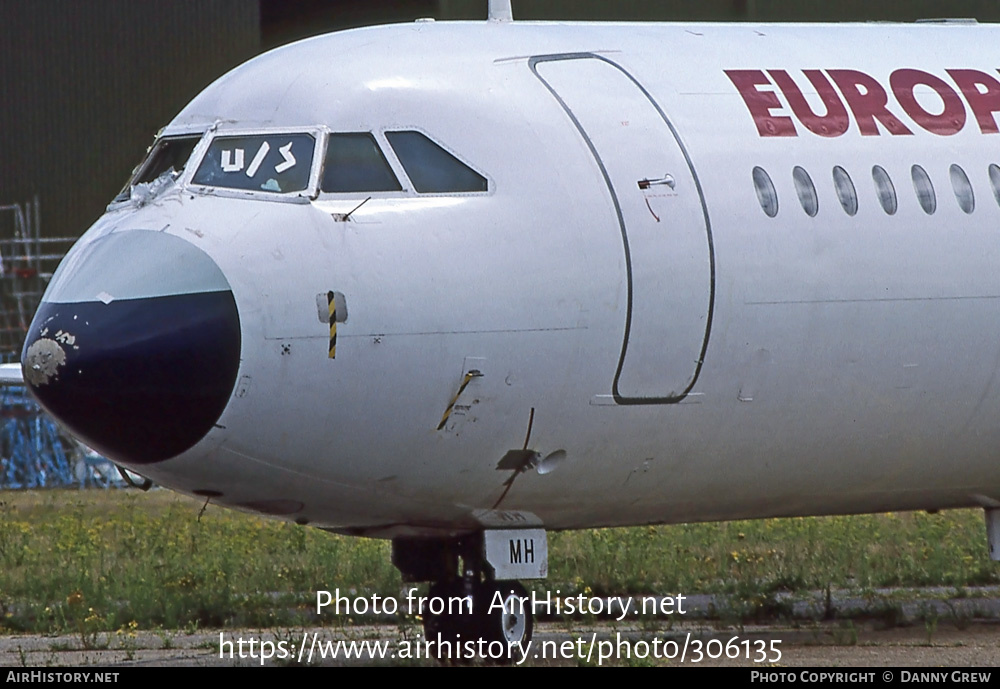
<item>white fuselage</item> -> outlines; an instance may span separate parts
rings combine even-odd
[[[988,167],[1000,163],[1000,134],[989,132],[990,93],[972,103],[947,70],[976,70],[998,81],[994,26],[874,25],[585,25],[485,22],[382,27],[318,37],[270,52],[238,68],[206,89],[165,128],[163,136],[208,132],[177,182],[145,203],[119,201],[81,240],[76,252],[109,233],[151,229],[179,237],[211,257],[233,289],[242,338],[235,390],[216,425],[191,450],[137,469],[165,486],[214,496],[212,501],[358,534],[454,533],[476,528],[482,509],[532,513],[547,529],[1000,504],[1000,270],[1000,190]],[[190,184],[211,136],[283,131],[314,133],[318,146],[309,189],[302,195],[247,193]],[[370,131],[402,183],[402,191],[317,193],[325,135]],[[422,132],[488,180],[486,192],[417,193],[384,134],[399,130]],[[826,110],[804,70],[820,70],[848,114],[820,135],[802,124],[774,70],[793,79],[816,115]],[[895,125],[860,112],[830,70],[855,70],[882,84]],[[943,80],[960,98],[964,121],[924,127],[953,103],[924,82],[906,91],[897,70],[915,70]],[[542,459],[562,449],[541,474],[531,467],[505,486],[515,470],[496,467],[508,451],[523,449],[533,415],[527,447]],[[347,301],[332,359],[322,297],[332,290]],[[899,208],[891,216],[881,207],[871,171],[876,165],[890,176]],[[934,188],[934,214],[923,211],[912,182],[914,164],[926,170]],[[758,166],[773,180],[778,213],[765,214],[752,177]],[[857,214],[844,211],[832,175],[837,165],[851,177]],[[811,177],[819,207],[812,218],[800,205],[796,166]],[[967,173],[976,205],[970,213],[960,207],[952,165]],[[919,101],[900,103],[895,86]]]

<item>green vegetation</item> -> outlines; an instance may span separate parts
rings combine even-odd
[[[97,643],[100,632],[134,633],[134,629],[193,629],[237,624],[272,628],[318,621],[312,611],[316,589],[339,590],[346,596],[396,596],[404,587],[390,561],[389,542],[333,536],[321,531],[209,506],[199,518],[202,504],[163,490],[141,495],[130,491],[51,491],[0,493],[0,632],[74,633],[84,645]],[[879,587],[941,585],[955,588],[1000,582],[999,570],[988,559],[984,524],[978,510],[954,510],[938,514],[910,513],[847,517],[787,519],[581,531],[550,534],[550,579],[533,585],[539,590],[600,594],[726,594],[733,607],[728,613],[742,620],[783,614],[774,593],[846,588],[865,593]],[[350,623],[329,614],[320,623]]]
[[[979,510],[955,510],[932,514],[921,512],[815,518],[795,518],[580,531],[554,535],[550,542],[551,580],[574,581],[600,594],[641,593],[732,593],[748,586],[761,591],[825,590],[828,586],[863,590],[893,586],[973,586],[1000,582],[997,566],[989,560],[984,521]]]
[[[333,537],[321,531],[209,506],[199,520],[202,504],[163,490],[143,495],[128,491],[50,491],[2,494],[0,512],[0,629],[45,632],[76,631],[84,641],[98,630],[127,629],[133,621],[143,628],[200,628],[236,624],[270,627],[301,618],[317,588],[353,588],[392,593],[399,591],[401,581],[389,561],[388,542]]]

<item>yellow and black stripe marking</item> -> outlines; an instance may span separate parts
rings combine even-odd
[[[328,302],[329,322],[329,330],[330,328],[328,357],[334,360],[336,353],[337,329],[335,296],[333,291],[329,291],[327,295]]]
[[[478,370],[470,370],[465,376],[459,389],[447,407],[436,430],[440,431],[443,429],[457,401],[468,385],[474,378],[484,375]]]

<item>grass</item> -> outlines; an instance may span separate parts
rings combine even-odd
[[[196,629],[239,624],[270,628],[334,620],[311,614],[316,589],[351,591],[353,595],[397,596],[404,586],[390,562],[389,542],[333,536],[313,529],[210,506],[199,519],[202,503],[162,490],[141,495],[127,490],[0,492],[0,632],[73,633],[85,647],[94,647],[105,632],[131,633],[136,629]],[[728,594],[740,619],[778,615],[774,592],[848,588],[866,592],[879,587],[941,585],[957,588],[1000,582],[1000,573],[988,558],[984,523],[979,511],[957,510],[937,514],[911,513],[842,517],[786,519],[582,531],[550,534],[550,577],[534,587],[563,593]]]
[[[984,521],[978,510],[954,510],[933,514],[920,512],[816,518],[796,518],[581,531],[556,534],[550,541],[550,580],[572,580],[579,586],[586,584],[596,593],[732,593],[749,584],[760,591],[793,591],[843,587],[863,589],[896,586],[967,586],[1000,583],[998,567],[989,560]]]
[[[389,562],[388,542],[332,537],[323,532],[209,506],[199,521],[200,503],[163,491],[143,495],[122,491],[3,493],[0,511],[0,628],[42,632],[76,631],[85,642],[96,632],[126,628],[135,621],[141,628],[181,628],[190,630],[231,624],[274,626],[302,617],[299,611],[310,603],[300,594],[340,585],[396,593],[400,579]]]

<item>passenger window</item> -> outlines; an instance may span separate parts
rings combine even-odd
[[[343,133],[329,135],[321,187],[323,192],[355,192],[400,191],[402,187],[391,169],[373,136],[368,133]]]
[[[911,175],[915,191],[920,205],[924,211],[929,215],[934,213],[936,209],[936,197],[932,183],[926,171],[920,165],[913,165],[911,168]]]
[[[996,201],[1000,206],[1000,167],[996,164],[991,164],[989,167],[989,176]]]
[[[954,193],[959,206],[965,214],[970,214],[974,211],[975,205],[974,193],[968,177],[962,168],[956,164],[950,166],[950,178]]]
[[[315,145],[314,136],[307,134],[270,134],[246,136],[219,136],[213,140],[204,159],[191,181],[196,184],[223,188],[284,193],[303,191],[308,186]]]
[[[803,209],[809,217],[815,217],[818,212],[818,199],[815,187],[809,175],[805,169],[797,165],[793,170],[793,179],[798,197]]]
[[[858,212],[858,200],[855,187],[849,175],[844,168],[836,165],[833,169],[833,177],[835,189],[839,200],[844,210],[848,215],[853,217]]]
[[[414,186],[415,190],[420,193],[487,192],[488,184],[486,178],[474,171],[420,132],[414,131],[386,132],[385,135]]]
[[[890,177],[886,171],[880,166],[877,165],[872,168],[872,175],[880,205],[887,214],[892,215],[897,211],[897,198],[895,190]]]
[[[760,167],[754,167],[752,173],[753,181],[757,196],[762,209],[768,217],[775,217],[778,211],[778,202],[776,192],[772,182],[768,174]]]

